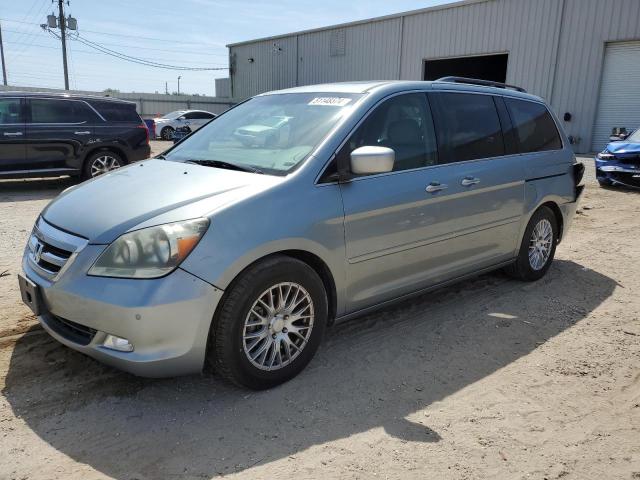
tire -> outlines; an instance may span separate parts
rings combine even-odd
[[[112,151],[107,150],[103,150],[94,153],[87,157],[83,165],[82,178],[85,180],[93,178],[126,165],[127,162],[118,154]]]
[[[305,263],[284,255],[277,255],[264,260],[250,267],[235,280],[227,291],[217,312],[210,332],[208,362],[216,373],[236,385],[258,390],[270,388],[289,380],[302,371],[313,357],[321,342],[327,324],[328,304],[323,282],[315,271]],[[287,309],[280,309],[279,313],[267,310],[269,290],[275,294],[272,302],[277,308],[280,299],[284,298]],[[304,318],[294,320],[286,313],[299,313],[304,312]],[[299,301],[298,307],[290,308],[294,301]],[[301,287],[294,296],[295,285]],[[260,303],[260,298],[267,303]]]
[[[167,126],[167,127],[162,128],[161,133],[161,138],[164,140],[171,140],[173,136],[174,130],[172,127]]]
[[[528,224],[524,234],[516,261],[505,269],[508,274],[513,277],[522,281],[536,281],[543,277],[546,273],[553,261],[557,244],[558,236],[558,221],[554,213],[550,208],[543,206],[536,211],[531,218]],[[536,236],[542,232],[546,232],[545,226],[551,227],[550,238],[550,243],[543,241],[537,244],[542,248],[545,243],[549,244],[545,253],[538,252],[542,257],[533,254],[533,258],[530,258],[530,249],[535,230],[538,225],[539,230],[536,231]],[[535,262],[541,258],[545,258],[543,263]]]

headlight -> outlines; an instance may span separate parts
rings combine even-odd
[[[597,154],[597,158],[600,160],[611,160],[615,159],[615,155],[612,154],[606,150]]]
[[[127,233],[121,236],[108,246],[89,270],[88,275],[98,276],[130,278],[158,278],[171,272],[185,259],[197,244],[208,228],[209,222],[206,218],[198,219],[155,226]]]

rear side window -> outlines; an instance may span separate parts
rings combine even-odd
[[[98,117],[85,102],[75,100],[49,99],[29,99],[31,114],[31,123],[46,124],[69,124],[93,122],[99,119]]]
[[[479,94],[451,93],[430,93],[429,97],[436,116],[436,129],[439,147],[444,156],[442,163],[456,162],[500,156],[505,154],[504,140],[497,110],[492,96]]]
[[[509,98],[505,98],[506,103],[515,129],[518,141],[520,153],[526,153],[562,149],[562,143],[554,121],[547,109],[543,104]]]
[[[383,103],[374,110],[358,128],[348,141],[345,154],[349,154],[357,148],[364,146],[383,146],[393,149],[395,153],[394,171],[423,167],[435,164],[437,160],[437,148],[432,118],[425,94],[413,93],[395,96]]]
[[[122,103],[107,101],[91,101],[91,103],[96,110],[108,121],[113,122],[131,122],[140,123],[140,118],[136,110],[135,104]]]
[[[9,98],[7,99],[0,99],[0,124],[14,124],[21,123],[22,121],[20,113],[20,99],[16,98]]]

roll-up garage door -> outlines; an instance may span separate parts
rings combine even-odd
[[[606,46],[598,106],[592,136],[592,151],[601,151],[609,141],[609,137],[613,127],[625,127],[629,133],[640,126],[640,41],[611,43]]]

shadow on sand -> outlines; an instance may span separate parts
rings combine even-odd
[[[59,177],[55,178],[40,178],[28,179],[0,180],[0,203],[39,200],[53,199],[65,189],[71,186],[78,184],[79,180],[73,177]]]
[[[57,343],[45,335],[28,335],[16,343],[3,393],[14,410],[36,434],[59,451],[114,478],[208,478],[285,458],[311,447],[382,426],[388,434],[412,442],[439,442],[440,436],[427,425],[406,420],[407,416],[480,380],[535,350],[538,346],[577,323],[610,296],[617,285],[612,279],[569,261],[556,261],[546,278],[534,284],[522,284],[497,273],[486,275],[331,328],[316,358],[300,376],[271,391],[253,392],[234,388],[209,375],[165,380],[142,380],[103,366]]]

